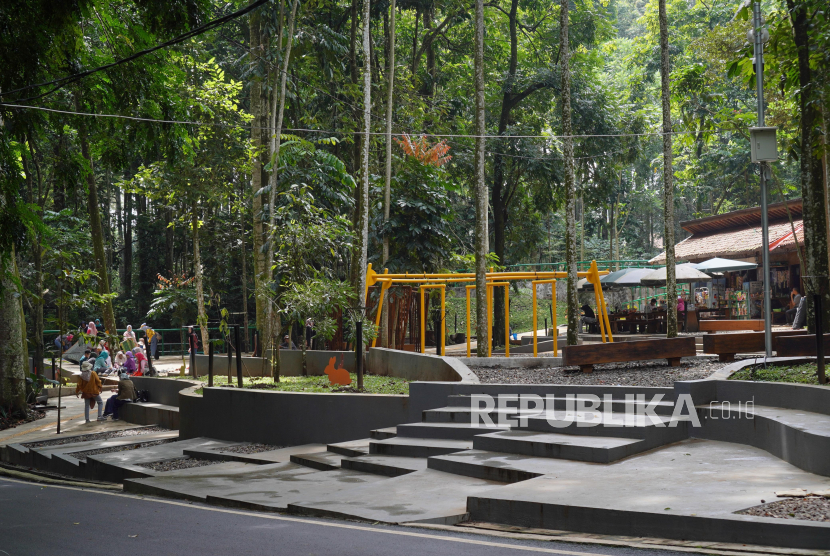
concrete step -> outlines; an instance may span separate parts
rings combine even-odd
[[[158,425],[170,429],[179,430],[179,408],[174,406],[167,405],[149,402],[145,403],[139,402],[124,404],[119,410],[119,417],[126,422],[144,425]]]
[[[473,426],[469,423],[431,422],[425,423],[414,423],[398,425],[398,438],[428,438],[458,440],[472,440],[475,435],[498,431],[509,430],[509,427]]]
[[[205,467],[199,475],[186,476],[167,473],[148,478],[129,480],[125,482],[125,491],[130,492],[180,498],[211,503],[217,505],[263,511],[285,511],[289,503],[326,496],[343,489],[350,489],[365,483],[380,482],[388,479],[382,476],[342,469],[322,471],[289,462],[254,466],[231,462]],[[228,465],[244,465],[245,467],[220,469]]]
[[[359,457],[341,459],[341,468],[347,469],[391,477],[395,477],[422,470],[427,468],[427,460],[423,458],[392,456],[384,455],[365,455]]]
[[[373,430],[370,433],[370,438],[375,439],[381,440],[397,436],[397,427],[390,427],[386,428]]]
[[[569,434],[548,433],[520,430],[511,430],[491,433],[477,436],[473,439],[473,449],[478,450],[518,454],[528,456],[565,459],[597,463],[609,463],[648,449],[648,445],[643,439],[591,436],[580,436]]]
[[[120,483],[129,478],[136,478],[154,476],[156,472],[139,464],[152,462],[163,461],[184,457],[184,450],[197,448],[212,449],[236,445],[240,443],[204,438],[193,438],[140,449],[88,457],[86,461],[86,469],[87,477],[91,480]]]
[[[521,429],[526,430],[583,436],[598,436],[649,440],[650,447],[679,440],[688,437],[688,422],[675,420],[668,416],[659,415],[651,416],[628,415],[619,413],[554,411],[540,416],[532,416],[527,419],[527,426]]]
[[[323,471],[339,469],[341,467],[340,462],[343,457],[342,454],[327,451],[322,452],[317,452],[301,454],[292,454],[290,457],[290,462]]]
[[[555,469],[554,459],[479,450],[470,450],[439,456],[435,456],[428,458],[427,468],[464,476],[509,483],[524,481],[543,475]]]
[[[764,406],[750,406],[734,403],[723,406],[719,405],[698,406],[697,410],[700,417],[702,426],[698,429],[690,429],[696,438],[740,443],[760,448],[795,466],[818,475],[830,476],[830,415],[801,410]]]
[[[393,524],[408,522],[444,524],[451,525],[466,520],[468,516],[466,506],[468,497],[483,494],[504,484],[445,473],[430,469],[424,469],[405,475],[322,495],[318,499],[292,503],[288,508],[290,513],[305,515],[333,517],[373,522]]]
[[[231,452],[224,452],[220,449],[216,450],[208,449],[190,449],[184,451],[184,455],[197,458],[224,461],[230,461],[263,465],[272,463],[289,462],[291,454],[305,454],[317,452],[323,452],[327,450],[326,444],[306,444],[304,445],[292,446],[269,451],[247,454]]]
[[[472,441],[466,440],[454,440],[426,438],[394,437],[386,440],[372,441],[370,445],[370,453],[395,456],[425,458],[434,455],[439,455],[472,449]]]
[[[327,445],[327,451],[349,457],[354,457],[364,455],[369,453],[369,448],[370,438],[356,440]]]
[[[562,411],[566,410],[575,411],[589,410],[604,411],[608,410],[617,413],[629,413],[635,415],[639,412],[643,414],[643,408],[650,407],[657,415],[671,415],[674,409],[674,401],[665,399],[652,404],[650,396],[639,399],[633,394],[629,395],[629,399],[617,397],[610,393],[606,400],[601,394],[598,399],[594,397],[588,397],[584,395],[541,397],[539,402],[545,404],[544,409]],[[450,403],[459,405],[450,405],[446,407],[427,410],[423,411],[423,421],[428,422],[470,422],[473,411],[484,412],[482,405],[479,401],[473,408],[472,396],[465,400],[463,396],[448,396]],[[537,407],[532,402],[528,402],[528,409],[520,410],[518,406],[518,401],[511,401],[509,407],[498,407],[485,412],[495,423],[499,414],[504,414],[508,418],[513,418],[518,414],[531,415],[543,413],[542,406]]]
[[[636,398],[637,394],[644,396],[648,400],[662,393],[664,402],[674,400],[674,389],[669,387],[621,386],[599,385],[482,385],[480,394],[485,394],[496,398],[498,394],[509,395],[536,395],[544,399],[548,396],[565,399],[570,395],[576,397],[583,397],[589,394],[601,398],[606,395],[610,395],[613,400],[625,401],[627,396]],[[471,407],[474,393],[448,395],[446,406],[453,407]],[[518,406],[517,402],[511,402],[510,406]]]

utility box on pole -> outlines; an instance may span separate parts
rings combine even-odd
[[[751,161],[754,163],[778,161],[778,157],[777,140],[776,135],[777,127],[750,127],[751,153]]]

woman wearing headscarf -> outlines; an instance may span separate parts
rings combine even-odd
[[[101,397],[102,388],[102,384],[90,361],[85,361],[82,366],[82,370],[76,388],[76,396],[80,395],[85,400],[85,419],[88,424],[89,420],[89,411],[97,402],[98,406],[98,421],[106,420],[102,415],[103,409],[103,401]]]
[[[98,333],[97,328],[94,322],[90,321],[88,324],[86,332],[87,335],[95,337]]]
[[[114,362],[114,368],[119,369],[123,366],[127,359],[125,355],[120,349],[116,355]]]
[[[108,352],[104,349],[100,348],[101,350],[98,354],[95,360],[93,370],[100,375],[103,374],[107,374],[111,370],[112,366],[110,357]]]
[[[134,376],[142,376],[146,373],[147,365],[147,358],[143,352],[140,347],[136,347],[133,351],[136,359],[137,370]]]
[[[129,374],[135,373],[137,368],[136,364],[136,360],[132,351],[126,351],[126,360],[123,369]]]
[[[128,324],[126,330],[123,335],[124,340],[132,340],[134,344],[136,341],[136,336],[133,330],[131,325]]]

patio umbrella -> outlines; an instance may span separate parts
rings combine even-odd
[[[758,264],[741,261],[732,260],[716,257],[694,265],[697,270],[711,274],[718,272],[736,271],[751,270],[757,268]]]
[[[588,283],[587,278],[583,278],[578,280],[577,285],[577,291],[583,292],[584,291],[593,291],[593,284]]]
[[[686,263],[684,264],[676,265],[675,270],[677,283],[687,283],[709,281],[711,277],[695,268],[695,264]],[[662,268],[653,271],[642,277],[641,284],[647,286],[661,286],[666,284],[667,278],[666,266]]]
[[[653,272],[655,270],[651,268],[638,268],[636,269],[627,269],[631,271],[614,279],[613,283],[615,288],[638,287],[642,286],[640,281],[643,277]]]
[[[601,277],[600,280],[602,286],[604,290],[611,289],[620,289],[625,286],[619,285],[617,281],[627,275],[640,270],[644,270],[645,269],[631,268],[623,268]],[[652,269],[646,269],[650,271]]]

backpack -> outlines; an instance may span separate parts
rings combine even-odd
[[[145,390],[136,390],[136,402],[141,402],[146,403],[150,401],[149,391]]]

